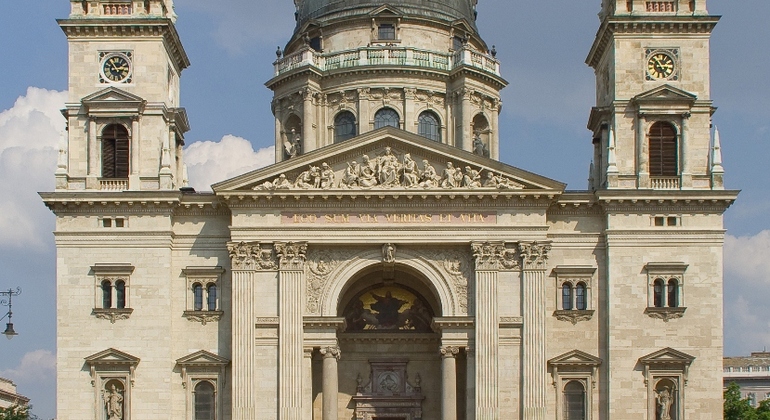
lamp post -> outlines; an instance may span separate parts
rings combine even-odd
[[[7,315],[8,319],[5,330],[3,333],[8,340],[19,334],[14,331],[12,320],[12,297],[21,295],[21,289],[17,286],[16,290],[10,289],[6,291],[0,291],[0,296],[8,296],[8,300],[0,300],[0,305],[8,306],[9,310],[0,320],[1,322]]]

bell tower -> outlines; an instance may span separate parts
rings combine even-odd
[[[709,47],[711,34],[720,17],[707,14],[706,0],[603,0],[600,27],[586,62],[596,73],[596,105],[592,110],[588,125],[593,134],[594,153],[589,182],[590,189],[645,189],[662,190],[723,189],[723,173],[718,135],[711,132],[711,116],[715,110],[710,95]]]
[[[106,191],[171,190],[184,186],[184,164],[182,158],[185,132],[189,130],[186,112],[179,104],[180,74],[190,64],[176,30],[173,0],[70,0],[71,10],[69,18],[57,21],[69,40],[69,99],[63,113],[67,121],[68,132],[62,141],[56,179],[56,191],[73,190]]]

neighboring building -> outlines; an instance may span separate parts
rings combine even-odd
[[[15,406],[28,406],[30,399],[17,393],[17,387],[11,380],[0,377],[0,408],[7,408]]]
[[[734,382],[740,386],[741,394],[742,398],[748,398],[755,407],[762,401],[770,398],[770,352],[753,352],[750,357],[725,357],[723,363],[723,374],[724,388],[726,389],[729,384]]]
[[[275,75],[267,84],[274,93],[276,164],[214,185],[212,193],[196,193],[186,187],[182,150],[188,121],[179,101],[179,77],[189,63],[176,30],[172,0],[71,0],[71,17],[59,21],[70,43],[68,135],[60,153],[55,192],[40,194],[56,216],[58,306],[57,375],[58,420],[238,419],[490,420],[495,419],[718,419],[722,410],[723,273],[723,214],[738,194],[724,189],[719,136],[712,137],[708,42],[719,17],[708,15],[705,0],[603,0],[600,27],[586,62],[596,71],[597,101],[590,114],[591,145],[576,165],[593,163],[589,191],[567,191],[562,183],[499,162],[500,141],[515,141],[499,131],[500,91],[507,83],[475,24],[475,0],[297,0],[297,29],[275,63]]]

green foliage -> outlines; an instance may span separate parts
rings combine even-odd
[[[0,420],[32,420],[36,418],[30,414],[30,407],[13,406],[5,409],[0,408]]]
[[[770,420],[770,400],[762,401],[756,409],[752,407],[749,398],[741,399],[740,388],[735,382],[729,384],[727,389],[724,393],[724,420]]]

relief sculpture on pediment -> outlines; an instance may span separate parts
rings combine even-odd
[[[345,163],[345,167],[336,170],[326,162],[322,162],[319,166],[314,163],[294,177],[284,173],[272,180],[263,182],[251,189],[258,191],[299,190],[324,190],[339,189],[343,190],[380,188],[385,189],[401,188],[408,189],[440,189],[444,190],[464,189],[520,190],[526,187],[501,173],[467,165],[463,168],[450,161],[440,165],[443,169],[439,171],[428,159],[417,159],[410,153],[397,154],[389,147],[385,147],[382,153],[372,157],[366,154],[361,156],[360,161],[354,160]]]

